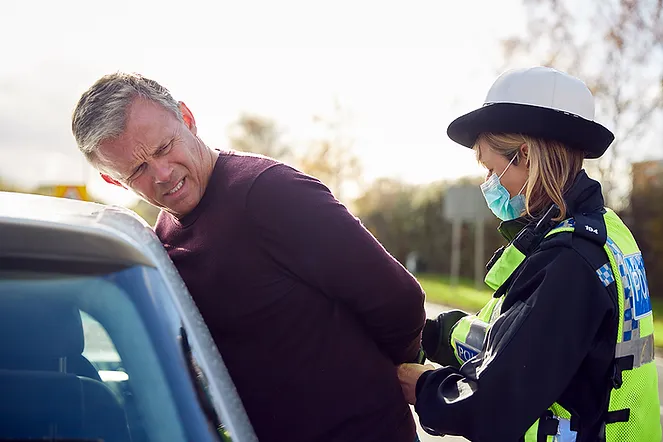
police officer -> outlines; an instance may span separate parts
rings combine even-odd
[[[629,230],[612,210],[605,208],[600,184],[588,177],[582,167],[585,158],[599,158],[614,140],[612,132],[594,121],[594,98],[582,80],[550,68],[538,67],[505,72],[493,84],[482,107],[454,120],[447,129],[453,141],[475,150],[478,159],[489,173],[481,188],[490,210],[503,221],[499,229],[509,244],[498,250],[488,265],[486,282],[496,293],[476,316],[454,310],[426,323],[422,345],[429,359],[442,365],[440,369],[410,363],[399,366],[399,376],[406,397],[415,408],[423,428],[432,435],[460,435],[472,441],[529,442],[661,441],[657,372],[654,359],[653,318],[642,254]]]

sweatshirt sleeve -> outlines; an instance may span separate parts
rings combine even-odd
[[[356,217],[347,210],[320,181],[284,165],[277,165],[262,173],[255,181],[248,195],[246,208],[250,221],[256,224],[260,241],[273,258],[287,270],[305,282],[317,288],[322,294],[338,301],[353,313],[384,354],[397,364],[414,360],[419,351],[421,332],[425,319],[423,290],[414,277],[384,249]]]
[[[418,380],[415,409],[423,426],[430,432],[459,435],[478,442],[519,440],[527,430],[564,392],[596,340],[602,323],[612,310],[608,295],[592,267],[572,248],[541,253],[532,265],[527,265],[510,290],[509,297],[526,301],[516,301],[490,328],[483,351],[458,370],[447,366],[425,374]]]

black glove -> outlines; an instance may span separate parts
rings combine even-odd
[[[427,319],[422,334],[422,346],[427,358],[432,361],[444,366],[450,366],[459,367],[460,365],[454,353],[450,343],[451,333],[453,327],[459,320],[468,315],[467,313],[459,310],[451,310],[441,313],[435,320]]]

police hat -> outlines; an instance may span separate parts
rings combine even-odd
[[[488,93],[483,106],[454,120],[447,129],[448,136],[454,141],[464,146],[471,148],[480,134],[485,132],[498,133],[517,133],[539,138],[559,141],[569,148],[584,151],[586,158],[598,158],[605,152],[614,139],[614,134],[604,126],[594,121],[595,108],[593,95],[582,81],[570,75],[548,67],[535,67],[523,69],[511,70],[504,73],[494,82]]]

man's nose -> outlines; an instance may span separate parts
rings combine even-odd
[[[169,162],[164,159],[156,159],[151,166],[153,171],[154,179],[156,184],[167,183],[171,180],[173,171],[173,169],[169,163]]]

